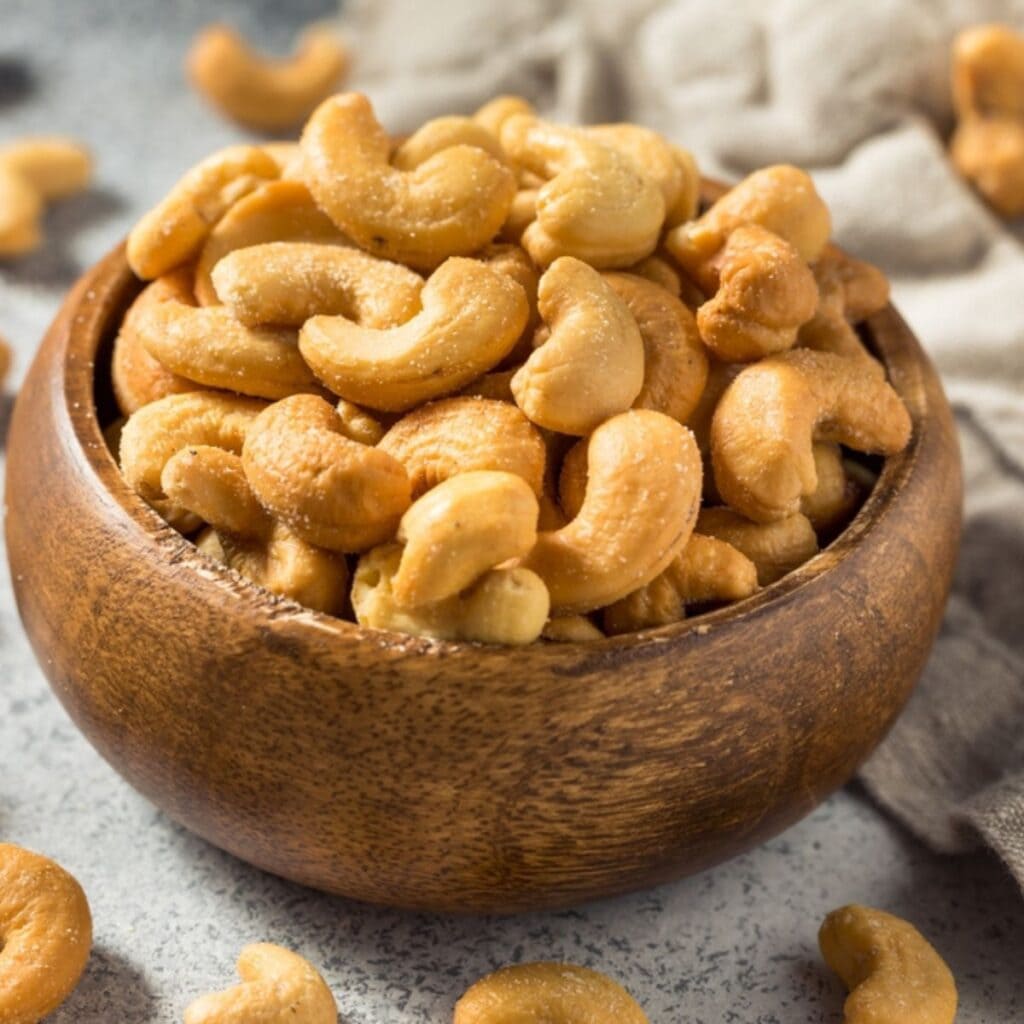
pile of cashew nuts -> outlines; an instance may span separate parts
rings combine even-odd
[[[322,102],[298,142],[228,147],[191,169],[131,231],[126,252],[134,273],[149,282],[125,315],[112,358],[113,387],[125,422],[113,431],[125,480],[170,524],[211,555],[274,593],[366,626],[447,640],[523,644],[538,640],[578,642],[669,624],[697,609],[743,599],[806,561],[850,519],[872,479],[843,449],[889,456],[905,447],[912,427],[907,411],[853,326],[889,301],[884,275],[828,244],[830,214],[804,171],[784,165],[757,171],[699,214],[697,169],[690,155],[638,124],[567,127],[544,120],[520,97],[499,97],[469,117],[441,117],[401,141],[387,135],[365,96],[349,92]]]

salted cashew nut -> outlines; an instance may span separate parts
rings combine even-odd
[[[673,144],[671,148],[682,173],[683,186],[675,204],[667,210],[665,228],[673,228],[696,217],[700,206],[701,180],[700,172],[696,160],[690,151]]]
[[[257,52],[233,29],[221,23],[204,27],[193,42],[186,60],[188,75],[195,87],[213,106],[233,120],[248,127],[266,131],[281,130],[298,124],[333,92],[349,66],[349,53],[338,34],[325,24],[313,24],[302,33],[294,53],[286,59],[271,59]]]
[[[301,181],[281,180],[261,185],[235,203],[213,228],[200,251],[195,270],[195,295],[201,305],[217,305],[219,301],[212,279],[212,271],[218,262],[233,251],[266,243],[286,241],[327,243],[352,246],[351,242],[318,207],[308,189]]]
[[[685,619],[687,605],[741,600],[755,592],[758,585],[756,566],[746,556],[733,546],[719,539],[694,532],[680,554],[670,563],[667,569],[648,584],[605,608],[603,612],[603,624],[607,635],[616,635],[670,624]]]
[[[173,373],[149,353],[137,326],[140,317],[145,318],[145,309],[172,299],[191,299],[191,271],[185,267],[156,279],[146,286],[127,311],[114,344],[111,365],[111,379],[116,401],[122,414],[129,416],[143,406],[171,394],[199,390],[199,385]]]
[[[241,323],[251,326],[266,324],[299,326],[317,315],[343,316],[371,328],[385,328],[406,322],[419,311],[423,280],[414,271],[351,248],[308,242],[271,242],[234,251],[219,261],[211,275],[218,297]]]
[[[467,588],[488,570],[529,553],[537,537],[538,501],[532,489],[520,476],[511,473],[485,470],[457,474],[438,485],[414,502],[401,518],[396,539],[404,545],[401,560],[391,584],[395,601],[402,607],[413,608],[441,601]]]
[[[604,639],[605,635],[600,628],[584,615],[556,615],[548,620],[541,634],[541,638],[548,641],[558,643],[589,643],[597,640]]]
[[[648,1024],[648,1019],[641,1007],[621,985],[599,972],[571,964],[544,962],[511,965],[497,970],[474,983],[457,1002],[452,1024],[589,1024]]]
[[[809,521],[819,535],[831,533],[848,521],[863,497],[864,489],[857,481],[847,474],[840,446],[834,443],[816,442],[813,447],[817,485],[813,492],[802,497],[799,510]]]
[[[488,470],[514,474],[522,478],[537,496],[542,492],[546,454],[544,442],[539,432],[515,406],[504,402],[468,396],[460,396],[434,402],[413,410],[390,427],[378,444],[379,449],[393,457],[404,466],[411,482],[412,496],[416,498],[457,474]]]
[[[511,380],[520,367],[516,366],[506,370],[497,370],[483,375],[462,389],[459,395],[476,397],[514,404],[515,400],[511,388]]]
[[[1024,116],[1012,117],[967,118],[959,124],[950,141],[950,154],[954,165],[962,176],[973,185],[998,214],[1007,218],[1015,218],[1024,214]]]
[[[588,136],[585,130],[555,125],[522,113],[511,117],[502,124],[500,139],[503,149],[520,165],[546,180],[536,196],[536,219],[522,232],[522,243],[538,266],[548,266],[561,256],[573,256],[599,268],[626,267],[649,255],[655,248],[665,216],[665,202],[657,181],[643,173],[630,158]]]
[[[496,138],[500,138],[501,127],[511,117],[520,114],[531,115],[535,114],[535,108],[522,96],[505,94],[495,97],[476,110],[473,115],[473,120],[489,131]]]
[[[92,921],[87,899],[79,883],[66,871],[52,860],[9,843],[0,843],[0,1019],[6,1024],[34,1024],[62,1004],[77,985],[89,958],[92,941]]]
[[[495,134],[472,117],[451,115],[437,118],[427,122],[418,129],[394,151],[391,161],[392,165],[400,171],[412,171],[437,154],[455,146],[473,146],[488,153],[499,162],[506,163],[506,157]]]
[[[236,202],[259,186],[279,176],[277,163],[259,147],[239,145],[223,149],[206,158],[187,172],[161,201],[141,218],[129,233],[126,252],[129,265],[135,274],[144,279],[153,279],[190,260],[197,254],[213,227]]]
[[[0,146],[0,165],[3,169],[20,175],[39,195],[45,204],[74,195],[87,188],[92,176],[92,157],[85,147],[71,139],[59,136],[41,136],[22,138]]]
[[[679,298],[682,290],[682,282],[679,274],[666,260],[657,255],[652,255],[626,269],[628,274],[638,276],[660,286],[671,293],[675,297]]]
[[[527,228],[536,221],[537,213],[537,207],[539,188],[531,186],[518,189],[512,201],[507,217],[501,228],[502,237],[512,240],[519,244]]]
[[[588,440],[588,473],[585,495],[579,513],[562,529],[540,532],[535,547],[522,564],[538,573],[548,586],[553,607],[560,612],[586,612],[608,604],[639,588],[661,573],[686,544],[697,516],[701,490],[701,460],[691,432],[671,418],[650,410],[631,410],[605,421]]]
[[[861,362],[826,353],[799,349],[761,360],[744,368],[721,397],[712,419],[710,444],[715,483],[726,504],[757,522],[770,522],[798,512],[801,496],[812,493],[818,484],[813,452],[813,441],[835,441],[859,451],[888,455],[901,451],[910,439],[911,421],[905,405],[889,384]]]
[[[267,407],[248,431],[242,453],[245,475],[262,505],[308,543],[339,552],[361,551],[393,537],[401,517],[410,503],[410,482],[403,465],[385,451],[350,440],[338,413],[323,398],[298,394]]]
[[[442,640],[503,644],[529,644],[538,638],[547,620],[550,608],[548,592],[543,582],[533,571],[520,567],[498,568],[487,571],[465,591],[442,601],[411,609],[400,606],[393,596],[392,583],[401,561],[403,547],[399,544],[386,544],[370,551],[360,558],[353,580],[351,599],[357,621],[364,627],[390,630]]]
[[[361,444],[373,446],[378,444],[386,433],[383,424],[357,405],[340,398],[335,406],[342,431],[346,437]]]
[[[572,257],[561,257],[541,277],[538,295],[538,311],[551,332],[547,341],[535,350],[513,378],[511,385],[517,404],[534,423],[565,434],[584,435],[612,416],[632,407],[644,384],[644,343],[635,319],[611,285],[592,267]]]
[[[720,283],[713,297],[699,308],[696,318],[701,340],[722,361],[747,362],[792,348],[797,339],[798,328],[814,316],[818,302],[818,290],[813,273],[792,245],[757,224],[737,226],[714,259]]]
[[[973,26],[961,32],[955,39],[952,56],[952,83],[954,106],[960,119],[975,116],[1024,118],[1024,34],[1000,23]]]
[[[839,976],[850,991],[844,1006],[844,1024],[953,1024],[958,1004],[957,988],[951,972],[939,954],[916,928],[907,921],[879,910],[857,905],[849,905],[828,913],[819,932],[819,946],[826,962]]]
[[[694,316],[682,302],[659,285],[631,274],[607,273],[604,278],[626,305],[636,322],[643,342],[644,354],[644,376],[642,388],[633,403],[634,408],[654,409],[685,423],[696,407],[707,380],[708,360]]]
[[[183,1024],[253,1024],[257,1021],[274,1022],[287,1020],[292,1024],[337,1024],[337,1007],[331,991],[317,970],[305,959],[282,947],[266,943],[246,945],[237,959],[237,971],[242,983],[232,988],[205,995],[192,1002],[185,1011]]]
[[[805,262],[812,263],[819,257],[828,240],[831,224],[829,212],[807,173],[791,165],[774,165],[754,172],[716,201],[709,210],[696,220],[684,223],[669,232],[664,242],[668,251],[709,296],[715,293],[718,281],[712,258],[724,244],[729,234],[743,224],[757,224],[789,242]]]
[[[675,148],[657,132],[637,124],[624,122],[589,126],[583,129],[587,136],[614,150],[633,162],[639,170],[656,183],[661,191],[666,212],[674,208],[687,184],[684,167],[677,158]]]
[[[517,343],[505,358],[503,364],[520,364],[528,358],[533,348],[533,335],[539,321],[538,300],[539,274],[531,259],[519,245],[497,241],[476,252],[473,256],[492,269],[505,274],[521,285],[527,298],[529,314],[525,328]]]
[[[758,585],[766,586],[781,578],[817,554],[819,549],[816,533],[807,517],[799,513],[767,523],[754,522],[726,507],[705,507],[699,512],[696,529],[701,533],[729,544],[755,564]]]
[[[842,313],[850,323],[856,323],[885,308],[890,298],[890,285],[886,276],[879,268],[868,262],[849,255],[830,243],[812,267],[819,289],[838,293]]]
[[[473,259],[452,257],[433,273],[420,292],[421,311],[401,325],[384,329],[360,326],[341,316],[314,316],[300,329],[299,350],[315,374],[334,394],[370,408],[388,411],[402,411],[444,394],[454,392],[500,362],[510,351],[523,331],[529,313],[526,295],[517,281]]]
[[[389,165],[390,142],[365,95],[351,93],[335,96],[321,104],[308,121],[302,137],[306,182],[321,207],[347,235],[369,252],[421,269],[433,269],[450,256],[470,254],[494,238],[507,216],[516,188],[514,173],[478,146],[458,145],[442,150],[409,172]]]

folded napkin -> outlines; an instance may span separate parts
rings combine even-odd
[[[836,237],[849,250],[882,266],[894,283],[894,298],[941,370],[960,423],[967,485],[966,528],[954,593],[940,638],[918,689],[889,737],[860,774],[876,800],[937,850],[960,851],[985,841],[1000,854],[1024,887],[1024,251],[1024,226],[1000,223],[956,176],[945,156],[942,137],[950,130],[949,49],[954,33],[969,24],[996,20],[1024,29],[1024,0],[776,0],[733,0],[727,5],[699,1],[481,0],[469,5],[437,0],[346,0],[340,21],[359,55],[354,86],[369,91],[384,122],[402,131],[440,113],[471,110],[498,92],[521,92],[552,118],[574,121],[637,120],[692,149],[705,171],[732,179],[768,162],[794,162],[809,168],[833,212]]]

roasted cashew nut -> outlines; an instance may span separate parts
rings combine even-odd
[[[533,423],[565,434],[584,435],[615,414],[631,408],[644,384],[644,344],[635,319],[611,285],[593,268],[573,257],[563,257],[554,262],[541,278],[538,295],[539,312],[551,334],[513,377],[511,385],[517,404]]]
[[[507,966],[480,979],[467,990],[456,1004],[452,1024],[567,1024],[648,1024],[648,1019],[643,1010],[624,988],[607,976],[595,971],[571,964],[539,962]]]
[[[796,343],[798,329],[814,316],[818,302],[818,290],[813,273],[791,244],[758,224],[737,226],[714,259],[719,279],[719,286],[713,297],[698,309],[696,321],[702,341],[720,361],[746,362],[790,349]]]
[[[351,248],[309,242],[271,242],[233,251],[218,262],[211,275],[218,297],[241,323],[251,326],[266,324],[298,326],[317,315],[343,316],[367,327],[382,329],[404,323],[418,313],[423,280],[414,271]]]
[[[503,148],[521,166],[545,179],[536,199],[536,220],[524,230],[521,242],[539,266],[548,266],[561,256],[573,256],[599,268],[626,267],[649,255],[655,248],[665,215],[665,202],[657,182],[643,173],[631,159],[588,136],[584,130],[558,126],[521,113],[502,123],[500,140]]]
[[[1024,35],[1005,25],[990,24],[973,26],[961,32],[955,40],[952,57],[952,83],[954,106],[959,117],[965,119],[974,116],[1024,118]]]
[[[335,394],[375,410],[400,411],[458,389],[500,362],[510,351],[523,331],[530,310],[523,289],[513,279],[475,260],[452,257],[433,273],[421,291],[422,311],[403,324],[383,330],[360,326],[342,317],[315,316],[306,322],[300,332],[299,349],[314,373]]]
[[[135,274],[144,279],[152,279],[190,260],[200,249],[213,227],[236,202],[262,184],[279,176],[278,166],[266,152],[256,146],[235,146],[218,151],[195,166],[180,179],[166,196],[135,225],[128,236],[126,253],[129,265]]]
[[[606,635],[588,617],[580,615],[559,615],[549,619],[541,634],[542,639],[557,643],[587,643],[602,639]]]
[[[643,342],[644,354],[644,378],[641,391],[632,404],[634,408],[654,409],[685,423],[697,406],[708,376],[708,360],[694,316],[682,302],[659,285],[631,274],[609,273],[604,278],[626,305],[636,322]]]
[[[37,248],[42,238],[39,221],[43,208],[43,201],[39,192],[20,174],[0,164],[0,257],[19,255]]]
[[[626,269],[628,274],[640,277],[660,286],[677,298],[681,297],[682,289],[682,283],[679,273],[664,259],[657,255],[653,255]]]
[[[758,522],[770,522],[797,513],[802,496],[812,493],[817,485],[813,441],[835,441],[859,451],[892,456],[907,445],[912,427],[908,411],[892,387],[861,362],[822,352],[798,349],[748,365],[734,380],[720,400],[712,419],[710,444],[715,483],[723,499],[738,512]]]
[[[543,488],[546,452],[542,436],[517,407],[505,402],[467,396],[461,396],[431,403],[411,411],[392,426],[380,441],[378,447],[402,463],[408,473],[414,499],[455,475],[480,470],[490,470],[516,474],[524,480],[535,494],[540,495]]]
[[[87,899],[79,883],[54,861],[11,844],[0,842],[0,1019],[6,1024],[34,1024],[62,1004],[77,985],[89,958],[92,941],[92,921]]]
[[[885,912],[858,905],[850,905],[831,912],[825,919],[819,933],[819,945],[825,961],[840,977],[850,992],[844,1006],[844,1024],[953,1024],[956,1015],[958,996],[954,979],[947,965],[917,929],[908,922]]]
[[[760,586],[767,586],[781,578],[817,554],[819,549],[816,533],[808,518],[800,513],[767,523],[754,522],[725,507],[704,507],[698,515],[696,530],[705,535],[726,542],[751,561],[756,568],[757,582]]]
[[[950,142],[950,154],[954,165],[962,176],[973,185],[998,214],[1006,218],[1015,218],[1024,214],[1024,117],[1006,117],[970,118],[959,124]]]
[[[535,109],[525,98],[515,95],[500,95],[486,103],[473,114],[473,120],[489,131],[495,138],[499,138],[503,124],[511,117],[520,114],[531,115],[535,114]]]
[[[495,236],[508,214],[516,188],[514,174],[486,151],[475,146],[458,145],[440,151],[409,172],[389,165],[390,140],[374,116],[370,103],[362,94],[348,93],[327,99],[310,117],[302,136],[306,181],[316,199],[341,230],[370,252],[421,269],[433,269],[450,256],[466,255],[482,247]]]
[[[662,194],[666,211],[674,209],[688,183],[684,166],[676,157],[676,148],[655,131],[640,125],[624,122],[589,126],[583,129],[586,135],[632,161],[640,171],[656,183]]]
[[[832,533],[849,520],[863,497],[864,489],[861,484],[847,474],[840,446],[834,443],[816,442],[813,447],[817,485],[813,492],[802,497],[799,510],[809,521],[818,535]]]
[[[342,431],[349,439],[365,445],[373,446],[378,444],[382,439],[385,433],[384,426],[376,419],[360,407],[344,399],[339,399],[335,406],[341,426]]]
[[[184,1024],[254,1024],[258,1021],[273,1022],[287,1021],[291,1024],[337,1024],[337,1008],[333,995],[321,976],[309,962],[289,950],[267,943],[257,943],[245,947],[237,959],[237,971],[242,983],[232,988],[200,997],[189,1005],[184,1014]]]
[[[211,230],[200,252],[195,271],[195,295],[202,306],[219,304],[211,273],[217,263],[231,252],[265,243],[287,241],[329,243],[340,245],[353,244],[317,206],[307,187],[301,181],[283,180],[263,184],[236,202]]]
[[[392,593],[398,604],[408,609],[438,602],[461,592],[495,566],[527,555],[536,541],[539,506],[532,488],[519,476],[507,472],[475,471],[453,476],[419,498],[402,516],[396,539],[404,545],[400,565],[392,581]]]
[[[588,442],[588,480],[580,512],[563,529],[540,532],[536,545],[523,564],[538,573],[548,587],[553,607],[560,612],[586,612],[606,605],[645,585],[662,572],[687,543],[697,516],[701,490],[701,460],[691,432],[663,414],[647,410],[631,410],[610,419],[595,430]]]
[[[310,395],[296,395],[267,407],[248,431],[242,454],[246,477],[261,504],[308,543],[335,551],[352,552],[363,550],[393,537],[401,517],[410,503],[410,482],[402,464],[385,452],[349,439],[338,413],[324,400]]]
[[[303,32],[293,55],[280,61],[258,54],[234,29],[222,24],[213,24],[203,29],[192,44],[186,62],[190,80],[210,103],[234,121],[257,130],[274,131],[295,126],[311,113],[319,103],[331,95],[348,68],[349,54],[338,35],[326,25],[312,25]]]
[[[402,558],[402,545],[388,544],[373,549],[360,558],[354,577],[351,598],[357,621],[364,627],[390,630],[442,640],[503,644],[528,644],[537,639],[547,620],[550,606],[547,588],[535,573],[520,567],[491,569],[464,592],[439,602],[410,609],[400,606],[393,596],[392,584]]]
[[[886,307],[890,298],[890,287],[888,279],[880,269],[869,262],[852,257],[834,245],[828,244],[812,267],[819,290],[838,294],[838,304],[843,315],[850,323],[857,323]]]
[[[496,135],[481,123],[470,117],[452,115],[437,118],[427,122],[402,143],[392,156],[392,165],[400,171],[412,171],[437,154],[455,146],[470,146],[483,150],[500,162],[507,163],[506,158]]]

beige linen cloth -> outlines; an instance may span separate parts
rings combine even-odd
[[[358,55],[354,87],[369,91],[385,124],[406,131],[432,115],[470,110],[498,92],[521,92],[554,118],[575,121],[636,119],[693,150],[705,171],[733,179],[762,164],[789,161],[809,168],[833,212],[836,236],[849,250],[882,266],[893,280],[895,300],[939,366],[960,425],[967,486],[965,533],[957,580],[942,633],[917,692],[884,745],[862,769],[861,779],[875,798],[934,848],[954,853],[984,841],[997,851],[1024,885],[1024,224],[1006,226],[994,218],[954,173],[944,155],[941,135],[951,127],[948,54],[954,32],[968,24],[1000,19],[1024,31],[1024,0],[691,0],[599,2],[593,0],[345,0],[341,22]]]

